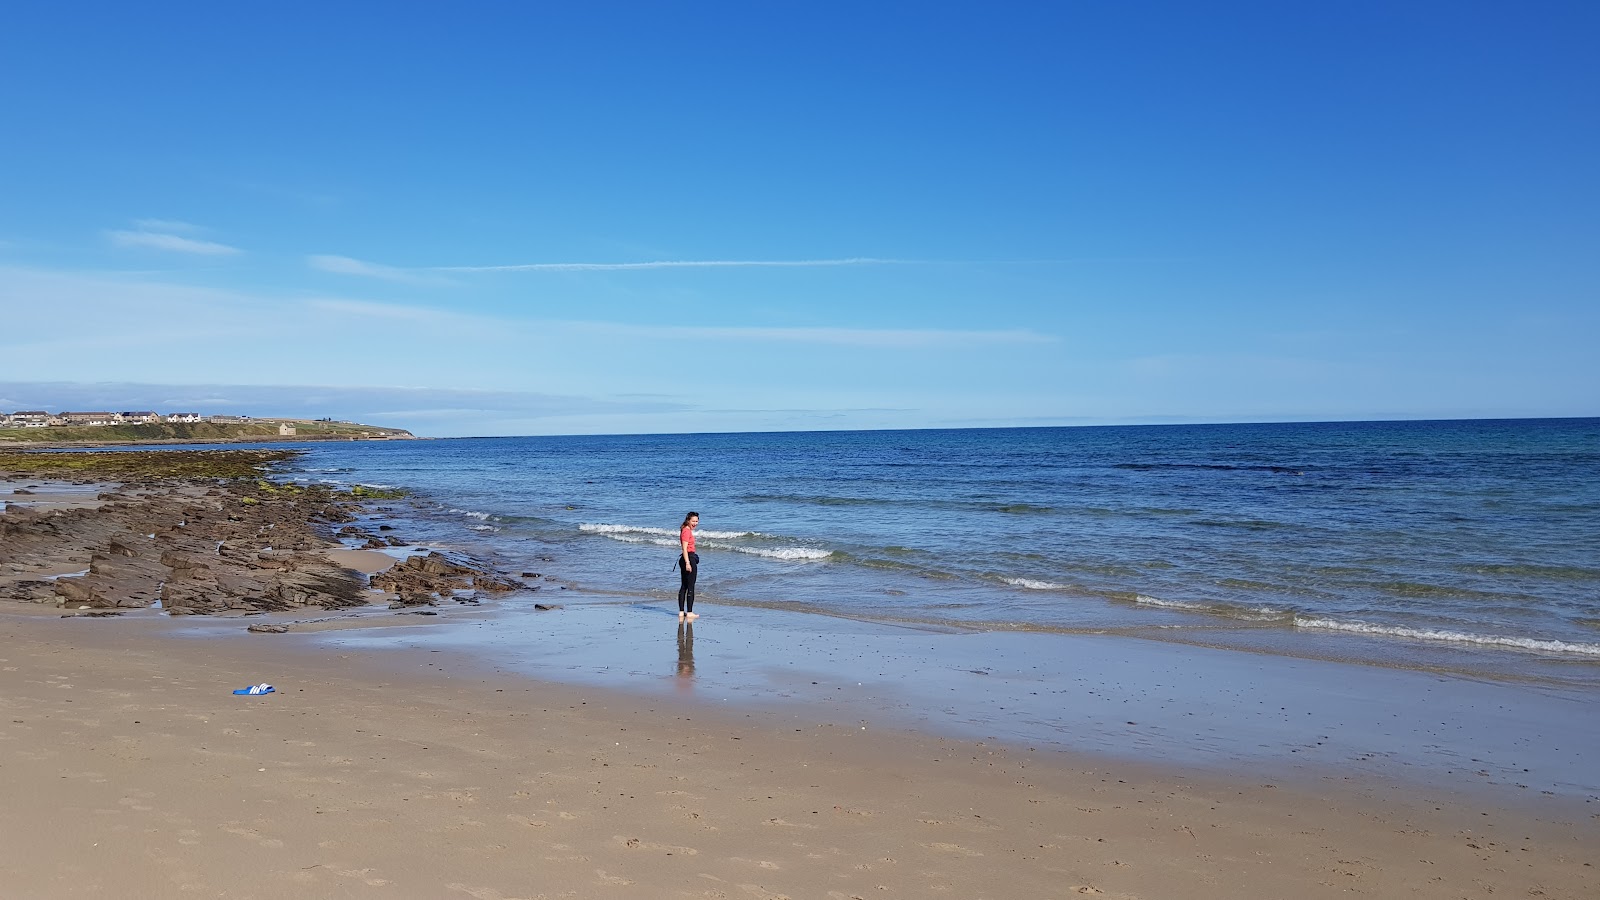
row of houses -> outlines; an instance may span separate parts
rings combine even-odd
[[[190,423],[207,422],[229,424],[237,424],[250,421],[250,416],[205,416],[195,413],[177,413],[161,414],[151,411],[101,412],[69,412],[53,413],[35,410],[0,414],[0,427],[102,426],[136,424],[169,423]]]

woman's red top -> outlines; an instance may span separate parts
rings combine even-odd
[[[695,552],[695,535],[693,530],[690,526],[685,526],[681,529],[680,538],[686,552]]]

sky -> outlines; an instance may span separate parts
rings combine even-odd
[[[104,408],[346,418],[435,436],[1600,415],[1600,6],[1586,1],[1353,3],[529,3],[11,4],[0,16],[0,410]]]

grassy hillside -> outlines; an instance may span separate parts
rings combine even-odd
[[[338,422],[295,422],[296,436],[279,438],[277,422],[258,421],[243,424],[165,423],[84,427],[0,428],[0,442],[14,441],[35,443],[90,442],[200,441],[249,441],[376,437],[411,438],[406,430]]]

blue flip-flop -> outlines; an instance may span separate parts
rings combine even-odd
[[[258,695],[271,693],[275,692],[275,688],[271,684],[262,683],[264,684],[254,685],[247,688],[233,690],[232,693],[236,695]]]

